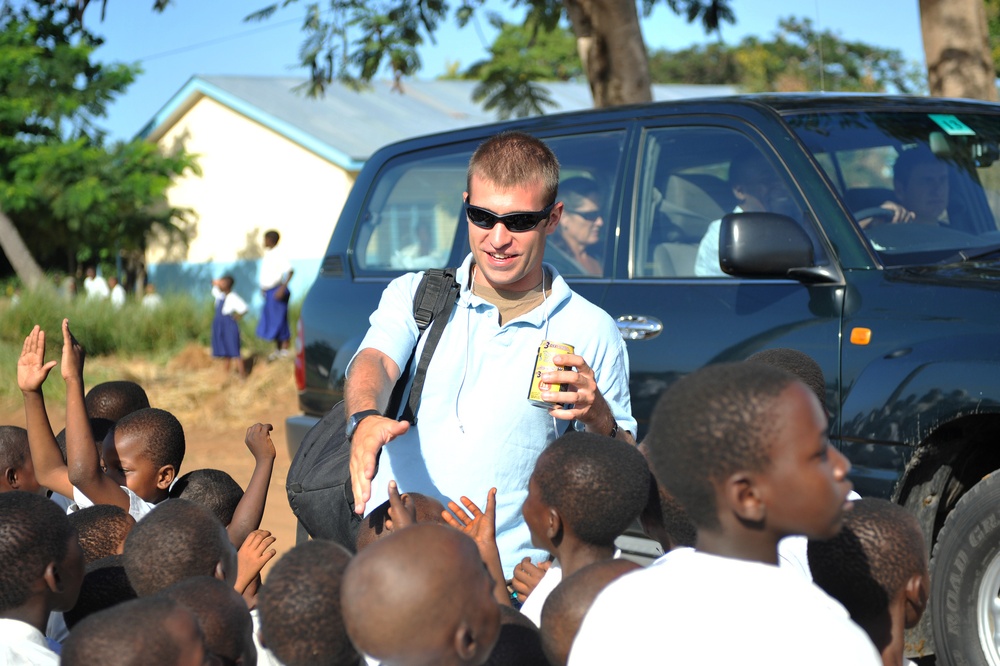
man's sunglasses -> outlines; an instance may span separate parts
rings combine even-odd
[[[499,222],[505,225],[510,232],[525,232],[535,228],[540,223],[547,220],[556,202],[550,204],[540,211],[514,212],[501,215],[487,209],[469,204],[466,197],[465,204],[466,214],[470,222],[481,229],[491,229]]]

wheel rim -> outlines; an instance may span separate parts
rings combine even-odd
[[[996,555],[991,561],[983,577],[979,590],[977,602],[977,620],[979,638],[983,653],[990,666],[1000,666],[1000,555]]]

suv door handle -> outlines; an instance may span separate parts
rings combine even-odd
[[[662,323],[656,318],[637,315],[621,315],[616,320],[617,326],[623,338],[627,340],[634,340],[651,339],[659,335],[663,329]]]

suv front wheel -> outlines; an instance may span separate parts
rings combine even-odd
[[[936,543],[931,563],[931,588],[928,611],[935,620],[932,625],[938,663],[944,666],[1000,666],[1000,474],[993,474],[983,479],[961,498],[947,518]]]

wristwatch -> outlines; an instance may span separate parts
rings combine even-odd
[[[374,409],[369,409],[357,412],[351,415],[348,419],[345,431],[346,437],[349,442],[352,438],[358,426],[362,420],[369,416],[376,415],[382,416],[381,411]]]

